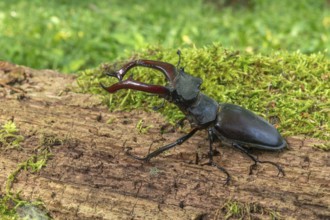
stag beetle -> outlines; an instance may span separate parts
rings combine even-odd
[[[248,148],[254,148],[275,151],[282,149],[287,145],[285,140],[275,128],[265,120],[252,112],[237,105],[225,103],[219,103],[199,91],[202,83],[202,79],[192,76],[185,72],[183,68],[179,68],[181,57],[180,51],[178,51],[179,59],[177,66],[164,62],[148,60],[137,60],[129,62],[116,72],[105,71],[106,75],[117,78],[119,82],[107,87],[101,84],[104,89],[110,93],[114,93],[121,89],[131,89],[145,92],[155,94],[178,106],[192,126],[192,130],[187,134],[177,140],[154,151],[144,157],[140,157],[133,155],[127,150],[127,154],[138,160],[147,161],[163,152],[183,143],[195,134],[198,130],[207,129],[209,142],[209,160],[208,164],[216,167],[225,173],[227,177],[225,184],[228,184],[230,180],[230,175],[224,168],[213,162],[213,143],[215,138],[224,144],[232,146],[249,156],[255,162],[250,168],[250,174],[257,163],[266,163],[274,165],[284,177],[284,170],[277,164],[270,161],[262,161],[248,152]],[[137,66],[152,68],[161,71],[164,75],[168,83],[166,86],[148,84],[133,80],[132,76],[125,80],[122,79],[128,71]]]

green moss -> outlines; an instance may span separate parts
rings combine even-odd
[[[156,167],[151,167],[149,172],[150,176],[158,176],[161,171],[162,170],[160,170]]]
[[[225,219],[258,219],[260,218],[256,217],[261,215],[265,217],[265,216],[269,216],[269,219],[275,220],[276,219],[278,220],[283,218],[278,212],[272,209],[266,208],[263,207],[256,203],[241,203],[243,202],[229,200],[225,203],[221,209],[225,216]]]
[[[42,211],[36,211],[42,209],[43,203],[40,201],[34,201],[32,202],[24,200],[20,198],[19,193],[12,192],[12,186],[18,174],[23,171],[28,171],[31,173],[39,172],[46,164],[48,160],[51,155],[48,148],[42,148],[38,154],[32,156],[25,161],[18,164],[16,169],[9,175],[6,184],[6,191],[4,196],[0,200],[0,216],[2,220],[2,218],[15,219],[22,219],[18,217],[24,215],[30,211],[30,216],[36,216],[35,212],[36,213],[41,216],[43,215],[39,213],[43,213],[44,218],[39,219],[48,219],[47,215]],[[19,213],[19,215],[16,214]]]
[[[293,53],[285,52],[275,52],[267,56],[263,55],[246,53],[238,51],[228,50],[217,44],[201,48],[185,48],[181,50],[183,59],[181,63],[187,73],[203,78],[202,91],[219,102],[226,102],[240,105],[255,112],[268,120],[276,126],[284,136],[303,135],[330,141],[329,125],[330,103],[329,99],[330,91],[330,62],[323,53],[305,55],[298,52]],[[101,73],[105,70],[118,70],[122,64],[131,59],[141,58],[168,62],[176,65],[178,60],[176,50],[152,47],[146,50],[129,55],[127,60],[104,65],[99,68],[82,72],[77,80],[82,92],[101,95],[105,104],[109,106],[110,110],[128,110],[138,108],[143,108],[149,111],[163,101],[158,98],[138,91],[123,90],[111,95],[104,91],[98,83],[103,82],[106,86],[115,83],[116,79],[107,77]],[[162,74],[154,70],[139,67],[132,70],[127,76],[133,74],[134,79],[142,82],[158,84],[165,84]],[[161,112],[172,122],[184,116],[173,104],[168,104]],[[324,150],[329,150],[330,148],[325,146]]]
[[[34,173],[39,172],[42,168],[46,166],[48,160],[51,156],[50,147],[57,145],[62,144],[62,141],[53,135],[43,134],[45,135],[41,135],[40,140],[41,147],[39,147],[37,153],[31,156],[26,160],[18,164],[17,167],[8,177],[4,194],[1,196],[0,194],[0,219],[38,219],[42,220],[46,219],[50,219],[43,207],[43,203],[37,200],[32,202],[24,200],[20,197],[19,193],[13,192],[12,189],[13,184],[16,178],[20,172],[27,171],[30,173]],[[11,125],[12,126],[6,126],[6,131],[17,132],[18,130],[15,126]]]
[[[41,133],[41,135],[39,137],[39,146],[47,147],[51,147],[61,145],[63,144],[65,140],[61,139],[54,134],[50,133]]]
[[[244,209],[242,204],[237,202],[227,202],[225,205],[225,210],[226,212],[225,219],[229,219],[231,217],[241,217],[241,219],[244,215],[243,209],[244,211]]]
[[[137,129],[139,133],[143,134],[147,133],[149,129],[153,127],[152,125],[145,125],[145,123],[143,119],[139,120],[136,126],[136,130]]]
[[[15,210],[13,209],[8,208],[7,202],[7,198],[0,197],[0,219],[5,220],[14,220],[18,219],[18,217]]]
[[[5,123],[0,130],[0,150],[1,148],[8,149],[13,148],[18,149],[20,148],[20,144],[24,139],[24,137],[20,135],[19,136],[19,131],[14,122],[10,121],[9,121]]]

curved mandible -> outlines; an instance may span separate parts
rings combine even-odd
[[[175,66],[169,63],[159,61],[145,60],[135,60],[126,64],[120,69],[114,73],[110,73],[107,75],[114,76],[120,80],[121,81],[127,72],[132,68],[137,66],[141,66],[151,68],[156,69],[162,72],[165,76],[168,81],[173,82],[175,78],[176,74],[177,71]]]
[[[119,90],[122,89],[131,89],[146,92],[159,95],[160,96],[166,98],[170,96],[170,90],[167,88],[163,86],[148,84],[133,80],[131,77],[129,79],[116,83],[108,87],[104,86],[102,83],[99,85],[103,86],[101,87],[110,93],[114,93]]]

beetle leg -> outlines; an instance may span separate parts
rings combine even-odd
[[[140,157],[133,155],[129,152],[130,149],[126,152],[128,155],[138,160],[146,161],[146,162],[150,160],[152,158],[157,156],[163,152],[172,148],[176,146],[176,145],[180,145],[194,135],[200,128],[197,127],[190,131],[189,133],[178,139],[174,142],[170,144],[163,146],[144,157]]]
[[[252,170],[254,169],[258,162],[259,163],[266,163],[271,164],[277,168],[279,172],[278,175],[281,173],[284,177],[285,176],[284,169],[283,171],[282,167],[275,163],[271,161],[261,161],[257,158],[248,152],[248,151],[238,144],[233,143],[232,146],[233,146],[238,149],[242,152],[249,156],[254,162],[254,164],[250,166],[250,174],[249,172],[250,176],[252,174]]]
[[[217,167],[217,168],[227,175],[227,177],[224,185],[228,185],[231,179],[230,175],[225,168],[222,167],[217,164],[213,161],[213,149],[214,135],[212,131],[212,128],[209,128],[208,130],[209,146],[209,163],[208,163],[209,165]]]
[[[172,125],[168,123],[162,126],[161,128],[162,134],[165,131],[173,131],[179,128],[179,127],[183,127],[183,123],[186,119],[187,121],[187,117],[183,117],[185,118],[181,118],[177,123],[176,121],[176,124],[172,126]]]
[[[183,127],[185,119],[186,120],[188,120],[186,116],[185,117],[180,119],[175,125],[176,128],[181,127]]]
[[[165,106],[165,100],[163,100],[162,104],[155,106],[154,105],[152,109],[155,111],[157,111],[161,109]]]

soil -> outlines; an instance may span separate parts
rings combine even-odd
[[[260,160],[269,160],[280,164],[285,170],[285,176],[278,176],[276,168],[268,164],[259,164],[252,174],[248,174],[252,162],[247,156],[232,148],[216,144],[219,154],[214,160],[231,174],[232,180],[228,186],[224,186],[226,176],[216,168],[202,164],[207,160],[208,149],[207,132],[201,131],[182,145],[164,153],[147,163],[135,160],[125,154],[127,147],[132,147],[132,153],[142,156],[159,147],[172,142],[187,133],[188,129],[169,129],[165,133],[160,132],[162,127],[167,124],[162,115],[156,112],[149,113],[139,110],[128,112],[109,112],[96,95],[75,93],[75,76],[61,74],[51,70],[36,70],[0,61],[0,124],[13,120],[25,138],[21,150],[9,149],[0,149],[0,198],[5,192],[5,186],[8,175],[14,171],[19,163],[33,155],[40,146],[41,140],[47,138],[54,140],[50,145],[52,155],[46,166],[37,173],[23,171],[17,177],[13,185],[13,191],[20,192],[21,197],[29,201],[42,200],[51,217],[55,219],[224,219],[228,214],[228,204],[235,202],[243,204],[245,211],[240,211],[245,218],[258,219],[270,219],[275,216],[279,219],[330,219],[330,162],[329,153],[312,146],[325,142],[301,136],[287,138],[289,148],[280,152],[253,151]],[[140,130],[135,127],[142,118],[145,129]]]

